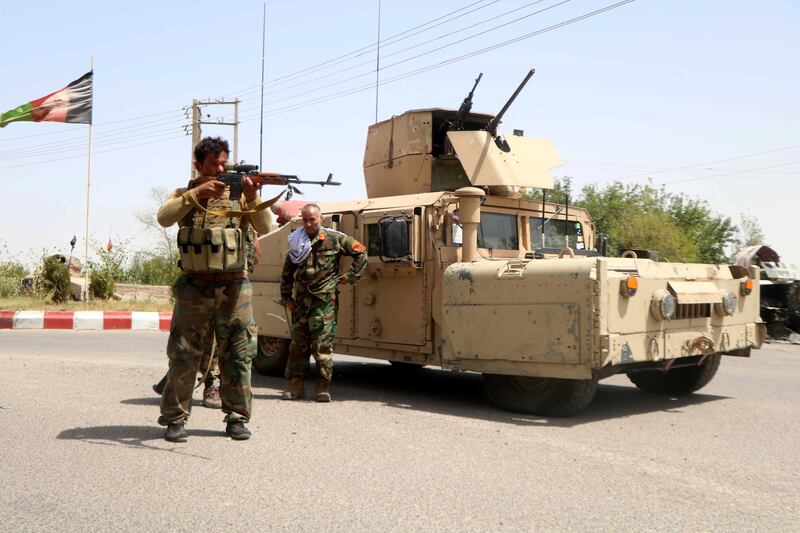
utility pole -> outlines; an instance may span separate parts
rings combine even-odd
[[[239,115],[239,105],[240,101],[238,98],[228,102],[224,99],[214,99],[200,100],[194,99],[192,105],[192,119],[191,128],[192,142],[190,158],[190,175],[192,179],[197,178],[194,162],[194,148],[200,141],[202,134],[202,125],[221,125],[233,127],[233,143],[232,158],[234,162],[238,162],[238,137]],[[225,122],[222,117],[216,117],[212,118],[210,114],[207,116],[207,120],[203,120],[203,108],[212,105],[234,105],[234,118],[233,122]]]

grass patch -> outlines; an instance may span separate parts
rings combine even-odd
[[[93,310],[102,311],[171,311],[174,305],[170,302],[151,300],[129,301],[101,300],[95,300],[87,302],[78,302],[70,301],[58,303],[53,303],[42,298],[19,296],[15,297],[0,297],[0,310],[14,310],[75,311]]]

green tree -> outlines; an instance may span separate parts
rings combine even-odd
[[[662,258],[672,261],[718,263],[727,262],[727,250],[737,242],[736,236],[737,228],[728,217],[721,216],[713,212],[706,201],[692,198],[684,194],[668,193],[664,187],[656,187],[649,183],[642,184],[614,182],[604,186],[592,185],[584,186],[578,195],[571,194],[571,201],[575,206],[585,208],[591,214],[597,233],[608,234],[610,253],[617,255],[625,249],[645,249],[658,251]],[[547,202],[563,203],[571,186],[571,178],[556,179],[555,188],[547,193]],[[525,198],[541,201],[541,191],[528,191]]]
[[[733,224],[730,218],[715,214],[710,209],[706,201],[690,198],[684,194],[668,196],[668,211],[690,239],[697,245],[697,262],[714,264],[727,262],[729,255],[728,251],[736,242],[737,227]]]
[[[765,243],[766,242],[766,238],[756,218],[741,213],[740,218],[739,233],[737,239],[737,248],[747,247]]]
[[[132,282],[149,285],[173,285],[180,275],[181,272],[176,263],[168,257],[150,252],[144,251],[140,251],[134,255],[128,273],[128,279]]]
[[[176,243],[176,231],[174,227],[164,228],[158,223],[157,216],[158,209],[167,199],[169,194],[166,189],[158,187],[153,187],[150,192],[150,199],[152,203],[150,207],[143,209],[136,213],[136,219],[148,233],[157,237],[153,247],[149,251],[152,255],[162,257],[176,265],[179,258]]]

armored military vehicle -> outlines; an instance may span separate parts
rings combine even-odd
[[[779,254],[765,243],[742,248],[733,258],[733,264],[748,268],[753,265],[759,266],[761,278],[757,282],[760,294],[760,316],[766,327],[768,340],[787,341],[800,345],[800,272],[793,266],[781,261]]]
[[[520,197],[522,188],[553,188],[551,170],[562,162],[550,141],[525,137],[521,130],[502,138],[496,131],[498,116],[456,110],[419,108],[369,126],[363,165],[367,199],[322,204],[325,224],[355,237],[368,247],[369,267],[356,287],[345,286],[340,293],[335,352],[386,360],[400,366],[425,365],[482,373],[490,402],[505,410],[554,416],[571,416],[590,405],[600,379],[625,372],[634,384],[645,391],[673,394],[688,394],[706,385],[716,373],[722,355],[745,356],[761,343],[758,290],[753,291],[753,280],[759,280],[759,269],[700,264],[659,263],[647,258],[605,258],[587,211]],[[260,238],[263,256],[252,277],[260,349],[253,366],[263,373],[281,375],[288,355],[290,318],[280,304],[279,281],[290,232],[302,224],[298,218]]]

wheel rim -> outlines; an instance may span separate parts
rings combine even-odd
[[[258,345],[262,354],[267,357],[275,357],[280,349],[283,339],[275,337],[259,336],[258,339]]]
[[[515,391],[523,395],[530,396],[535,396],[544,393],[551,383],[551,379],[549,378],[526,377],[520,376],[509,376],[508,379],[511,386]]]

